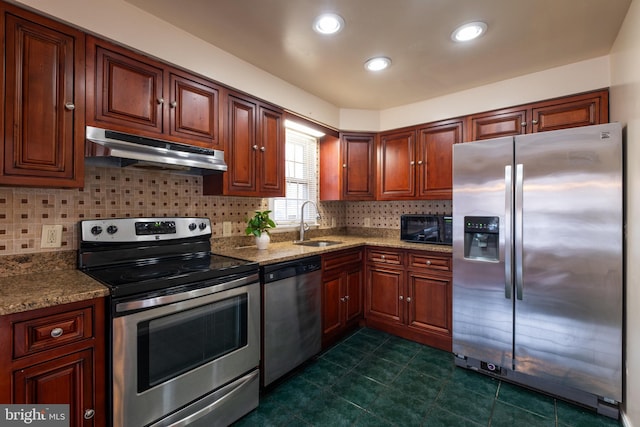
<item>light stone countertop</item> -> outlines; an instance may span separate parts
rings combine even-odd
[[[4,274],[0,275],[0,315],[4,315],[41,308],[100,297],[109,296],[109,289],[99,282],[78,270],[71,268],[46,270],[42,264],[39,268],[34,268],[37,272],[12,275],[6,275],[9,270],[17,270],[20,266],[14,262],[4,269]],[[255,245],[213,251],[216,253],[259,263],[259,265],[267,265],[345,249],[361,247],[365,245],[446,253],[451,253],[451,246],[447,246],[404,242],[397,238],[377,237],[366,237],[342,235],[330,235],[309,240],[327,240],[340,241],[340,244],[323,247],[314,247],[295,245],[291,242],[270,243],[268,250],[258,250]],[[28,266],[32,268],[39,258],[34,256],[22,270],[26,270]]]

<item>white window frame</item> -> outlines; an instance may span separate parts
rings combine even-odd
[[[286,193],[285,197],[269,199],[269,208],[272,212],[271,216],[280,228],[290,228],[299,227],[301,206],[306,201],[310,200],[317,204],[319,195],[318,186],[318,138],[300,131],[287,128],[285,135],[285,181]],[[313,204],[306,204],[305,209],[305,217],[304,222],[310,226],[319,226],[318,219],[319,214]]]

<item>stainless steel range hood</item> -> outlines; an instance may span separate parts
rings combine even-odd
[[[102,166],[133,167],[148,169],[171,171],[195,175],[205,175],[223,172],[227,170],[223,151],[201,148],[157,139],[153,139],[125,133],[87,126],[86,131],[86,138],[89,144],[97,144],[88,150],[85,159],[86,163]]]

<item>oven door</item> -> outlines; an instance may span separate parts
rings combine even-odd
[[[114,426],[142,426],[158,420],[240,377],[258,366],[260,350],[259,334],[260,308],[260,290],[256,274],[249,278],[238,279],[230,283],[220,284],[187,292],[135,301],[116,303],[113,324],[112,363],[113,382],[112,409]]]

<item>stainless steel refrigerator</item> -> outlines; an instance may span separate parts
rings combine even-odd
[[[453,147],[453,348],[457,365],[531,387],[597,409],[599,413],[617,418],[622,395],[623,261],[623,210],[622,135],[620,123],[607,124],[459,144]]]

